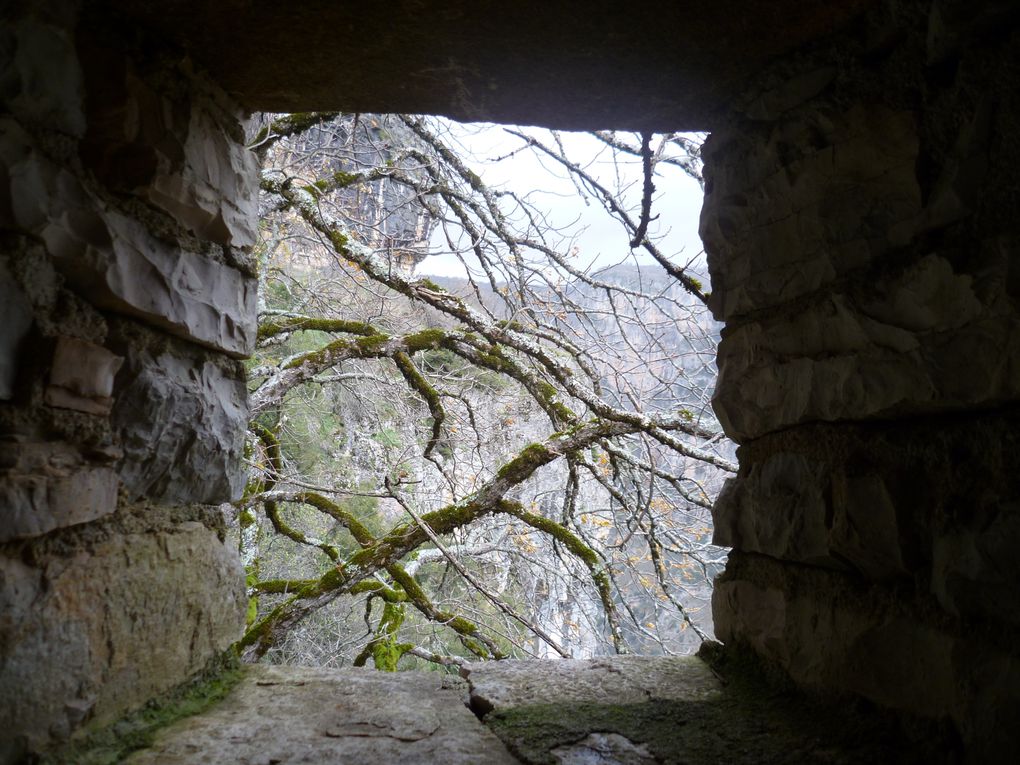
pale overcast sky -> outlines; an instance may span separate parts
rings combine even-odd
[[[567,226],[580,252],[576,262],[580,265],[608,266],[626,260],[629,250],[627,237],[623,230],[593,198],[586,206],[561,166],[546,157],[542,162],[533,151],[522,151],[498,162],[474,161],[469,163],[490,187],[511,189],[529,198],[538,208],[546,211],[551,222],[558,226]],[[650,228],[650,234],[669,232],[659,247],[678,264],[699,256],[702,246],[697,232],[703,194],[698,184],[676,167],[661,165],[661,174],[655,178],[656,199],[652,212],[660,217]],[[571,160],[583,166],[609,188],[630,187],[628,198],[633,205],[639,205],[642,181],[640,157],[620,157],[627,162],[618,169],[609,160],[610,150],[598,139],[583,133],[562,133],[561,138]],[[503,125],[455,125],[455,137],[462,145],[462,155],[490,158],[503,157],[521,146],[521,140],[504,132]],[[440,233],[433,237],[433,255],[418,266],[417,273],[444,276],[463,276],[463,268],[454,256],[442,251],[449,249]],[[530,133],[548,145],[553,144],[548,131],[526,128],[524,132]],[[640,142],[633,135],[620,134],[631,143]],[[650,262],[649,256],[639,256],[640,262]]]

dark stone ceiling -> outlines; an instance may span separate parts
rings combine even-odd
[[[566,128],[669,129],[708,129],[715,115],[744,80],[772,58],[823,38],[844,26],[874,0],[715,0],[711,2],[612,2],[596,0],[534,3],[509,0],[395,0],[388,2],[325,0],[105,0],[106,9],[182,48],[249,110],[281,112],[332,109],[371,112],[408,112],[442,114],[464,120],[489,120]]]

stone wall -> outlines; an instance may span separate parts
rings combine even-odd
[[[244,622],[243,574],[235,553],[224,544],[224,518],[214,505],[239,496],[243,482],[241,459],[247,408],[242,358],[252,349],[256,282],[251,259],[257,178],[255,160],[243,147],[237,109],[225,95],[182,60],[100,20],[81,17],[74,2],[22,3],[6,15],[0,35],[0,463],[0,730],[0,761],[13,760],[65,738],[81,725],[106,723],[199,672],[238,638]]]
[[[701,227],[712,273],[714,314],[724,322],[715,408],[727,432],[740,443],[740,474],[728,483],[715,509],[715,542],[734,547],[725,574],[717,581],[713,605],[717,635],[727,644],[752,650],[804,686],[828,693],[860,695],[880,706],[946,724],[979,756],[996,752],[1020,730],[1020,450],[1020,302],[1017,169],[1020,165],[1020,37],[1014,4],[937,1],[884,4],[836,42],[804,51],[763,71],[705,146],[706,198]]]

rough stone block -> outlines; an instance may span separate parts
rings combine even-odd
[[[226,135],[221,123],[211,117],[207,109],[219,107],[207,93],[205,102],[193,110],[186,140],[181,148],[183,160],[179,167],[172,166],[157,174],[142,192],[147,199],[171,215],[182,225],[199,237],[231,247],[250,248],[256,240],[258,166],[253,154],[242,144],[232,140]]]
[[[60,442],[36,443],[17,441],[0,441],[0,532],[0,542],[39,536],[56,529],[91,521],[116,511],[119,482],[116,472],[108,466],[89,464],[75,447]]]
[[[140,221],[117,210],[88,190],[75,175],[52,161],[39,150],[27,132],[12,119],[0,120],[0,223],[42,238],[69,285],[100,307],[132,315],[165,330],[239,358],[249,354],[253,348],[256,301],[256,280],[206,255],[183,247],[181,241],[164,233],[158,236]]]
[[[128,492],[135,497],[170,503],[218,503],[238,498],[244,486],[245,474],[242,463],[243,441],[248,418],[247,396],[243,371],[233,365],[185,348],[150,352],[136,340],[129,340],[126,349],[127,365],[119,377],[112,420],[125,454],[118,470]]]
[[[122,358],[94,343],[70,337],[63,336],[57,339],[48,385],[45,392],[46,403],[52,406],[71,409],[98,415],[109,414],[113,405],[112,395],[115,375],[123,362]]]
[[[256,305],[256,282],[233,268],[198,253],[184,251],[155,238],[139,221],[110,211],[104,218],[112,239],[111,248],[104,250],[87,247],[78,263],[59,262],[73,272],[84,264],[89,270],[84,279],[99,279],[90,288],[90,297],[99,305],[137,316],[173,333],[237,357],[247,356],[253,348]]]
[[[75,4],[70,2],[49,2],[44,4],[22,3],[25,11],[18,19],[7,16],[11,9],[5,7],[3,42],[0,46],[0,91],[4,96],[5,108],[27,123],[61,131],[69,135],[81,136],[85,130],[83,79],[71,29],[74,22]]]
[[[780,453],[752,466],[742,477],[728,480],[713,508],[714,544],[746,551],[760,552],[774,557],[819,565],[842,566],[830,553],[830,506],[826,465],[798,454]]]
[[[794,562],[843,570],[854,570],[872,580],[911,576],[909,544],[902,529],[901,516],[909,514],[892,497],[880,469],[862,474],[858,468],[851,474],[841,462],[788,452],[778,452],[745,468],[738,477],[729,480],[713,508],[714,544]]]
[[[1020,320],[1006,294],[1011,247],[1003,241],[989,242],[975,273],[958,273],[942,256],[931,254],[896,276],[864,292],[837,292],[791,315],[785,314],[748,322],[725,331],[718,353],[719,376],[713,405],[727,434],[741,442],[803,422],[849,420],[954,410],[966,405],[992,405],[1020,397]]]
[[[123,55],[86,43],[85,74],[90,95],[87,115],[89,128],[81,149],[86,164],[107,185],[136,193],[170,215],[178,224],[197,237],[228,247],[248,248],[256,242],[258,161],[241,141],[238,111],[215,87],[196,74],[176,73],[182,81],[176,94],[168,88],[159,93]]]
[[[949,612],[959,616],[1001,620],[1020,626],[1020,593],[1016,585],[1020,577],[1020,501],[1015,498],[999,506],[997,514],[974,526],[955,526],[938,535],[934,543],[932,574],[932,589],[942,606]]]
[[[825,66],[776,83],[771,87],[764,89],[743,110],[748,118],[761,121],[775,121],[784,113],[802,104],[818,95],[832,82],[836,74],[835,67]]]
[[[841,113],[813,104],[765,127],[745,125],[715,132],[704,147],[706,192],[700,230],[706,248],[713,287],[711,306],[716,318],[724,321],[752,311],[781,304],[810,293],[911,239],[922,210],[921,193],[915,172],[919,146],[914,114],[881,106],[856,105]],[[818,85],[809,77],[803,87]]]
[[[472,707],[484,713],[540,704],[635,704],[645,702],[650,698],[696,702],[715,699],[721,690],[718,680],[701,660],[694,657],[613,656],[588,660],[514,660],[468,664],[461,671],[471,684]]]
[[[235,552],[221,542],[216,533],[196,522],[188,522],[166,531],[108,536],[66,556],[50,555],[30,565],[19,559],[0,557],[0,635],[0,726],[6,732],[0,741],[0,760],[6,761],[64,739],[84,722],[106,723],[192,676],[239,637],[244,624],[243,572]]]
[[[975,635],[959,634],[924,620],[917,611],[878,588],[863,590],[849,584],[838,573],[743,558],[716,583],[712,604],[717,636],[726,644],[745,647],[785,670],[800,686],[828,694],[855,694],[883,707],[932,720],[952,719],[976,761],[997,761],[1002,752],[1010,751],[1020,717],[1017,679],[1020,659]]]

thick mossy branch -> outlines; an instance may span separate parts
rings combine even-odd
[[[420,395],[428,407],[432,418],[432,432],[423,452],[424,459],[430,458],[442,435],[442,426],[445,419],[445,413],[439,392],[433,387],[405,353],[398,353],[393,356],[393,360],[401,374],[410,387]]]
[[[376,539],[364,524],[350,512],[320,494],[312,492],[298,492],[291,501],[303,503],[313,507],[335,519],[349,531],[359,545],[363,547],[376,543]]]
[[[339,561],[340,555],[336,547],[316,538],[309,537],[286,522],[282,515],[278,504],[274,501],[266,501],[264,505],[266,514],[277,533],[290,539],[299,544],[318,548],[334,562]]]
[[[260,158],[265,156],[271,146],[283,139],[306,131],[312,128],[330,121],[340,116],[341,112],[307,112],[303,113],[293,113],[275,120],[258,132],[248,145]]]
[[[408,355],[444,347],[453,347],[460,338],[460,332],[431,328],[403,336],[376,332],[370,325],[357,322],[340,322],[335,325],[346,328],[333,330],[359,335],[354,338],[338,338],[317,349],[295,356],[285,361],[250,395],[250,412],[255,416],[281,403],[288,392],[343,361],[394,358],[400,354]],[[282,332],[294,329],[285,322],[271,330]]]
[[[478,629],[476,624],[465,618],[437,608],[431,601],[416,580],[397,563],[386,569],[392,578],[400,585],[413,605],[427,618],[436,623],[442,624],[457,633],[463,644],[478,657],[484,659],[494,658],[500,659],[505,657],[496,643]]]
[[[388,603],[403,603],[408,601],[408,595],[405,591],[391,587],[380,581],[375,579],[368,579],[359,583],[350,589],[353,595],[370,593],[374,597],[379,597]]]
[[[405,605],[385,600],[382,615],[376,629],[374,638],[365,647],[354,661],[354,666],[363,666],[370,655],[373,660],[376,669],[382,671],[395,672],[400,659],[408,651],[414,648],[414,644],[397,642],[397,634],[406,616]]]
[[[367,171],[348,172],[344,171],[337,171],[326,177],[318,179],[311,184],[305,186],[302,188],[317,198],[324,196],[341,189],[364,184],[369,184],[379,180],[393,176],[396,172],[393,168],[385,167],[377,167]]]
[[[399,563],[392,563],[384,568],[401,589],[391,588],[378,580],[366,578],[352,585],[349,590],[352,595],[370,593],[392,603],[409,602],[427,618],[452,629],[479,658],[504,658],[496,643],[480,633],[477,626],[468,620],[449,612],[437,609],[417,582]],[[314,492],[297,492],[286,496],[285,501],[309,505],[330,516],[346,527],[363,550],[379,542],[361,521],[339,505]],[[319,579],[299,580],[273,580],[255,584],[254,589],[260,593],[291,594],[299,598],[317,597],[327,591],[326,586],[338,580],[343,574],[338,568]],[[252,634],[261,634],[261,623],[248,631]],[[270,500],[265,503],[277,510],[277,500]],[[288,531],[290,527],[285,527],[284,534],[294,538]],[[241,643],[249,637],[247,633]]]
[[[264,594],[291,594],[315,582],[315,579],[294,580],[279,579],[275,580],[269,580],[252,583],[252,587],[256,592]]]
[[[546,464],[554,459],[556,455],[546,445],[534,443],[526,447],[513,459],[501,467],[496,474],[498,478],[511,484],[519,483],[532,473],[540,466]]]
[[[304,317],[274,317],[259,324],[257,339],[262,341],[280,334],[299,331],[337,332],[364,336],[378,334],[378,330],[368,323],[335,319]]]

